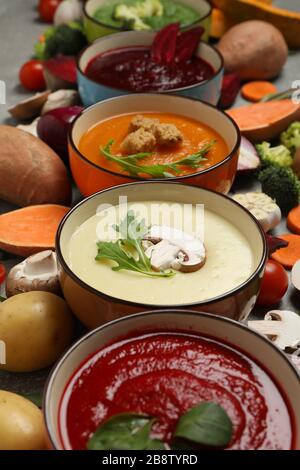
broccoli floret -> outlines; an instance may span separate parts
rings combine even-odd
[[[286,131],[281,133],[280,139],[281,143],[287,147],[293,156],[296,151],[296,149],[300,147],[300,123],[299,121],[291,124]]]
[[[292,156],[290,152],[284,145],[280,145],[275,147],[271,147],[271,144],[267,142],[263,142],[263,143],[256,146],[257,151],[262,162],[263,166],[273,165],[277,165],[281,167],[289,168],[293,165],[293,160]]]
[[[48,28],[44,34],[43,42],[41,41],[35,45],[35,49],[36,57],[41,60],[46,60],[59,54],[63,55],[72,56],[77,55],[87,44],[86,38],[79,23],[73,22],[67,25],[63,24],[56,27]]]
[[[158,0],[146,0],[135,3],[137,4],[131,6],[124,4],[120,4],[116,5],[114,12],[114,18],[123,22],[124,27],[128,26],[132,29],[137,30],[147,30],[151,29],[150,26],[143,21],[142,18],[149,18],[155,16],[162,16],[164,9],[162,3]]]
[[[119,20],[123,22],[123,27],[125,28],[127,27],[134,30],[148,30],[151,28],[147,24],[142,21],[142,20],[135,11],[135,7],[130,7],[124,4],[121,4],[116,6],[114,14],[115,19]]]
[[[261,171],[258,178],[262,185],[262,191],[274,199],[281,209],[284,214],[288,213],[291,209],[299,204],[300,190],[300,183],[297,177],[291,169],[281,167],[277,165],[269,166]]]

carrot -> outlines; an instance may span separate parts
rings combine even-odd
[[[289,229],[291,231],[297,234],[300,234],[300,205],[298,205],[298,206],[291,210],[288,215],[287,220],[287,226]]]
[[[267,141],[271,140],[283,131],[294,121],[300,119],[300,104],[288,99],[284,100],[257,103],[227,110],[227,113],[234,119],[241,131],[250,141],[257,142],[265,140]]]
[[[247,83],[242,87],[241,91],[244,98],[249,101],[257,102],[259,101],[267,95],[274,93],[278,91],[277,87],[272,83],[268,81],[252,81],[248,83]]]
[[[70,209],[66,207],[57,205],[36,205],[6,213],[0,216],[0,249],[16,255],[26,257],[42,250],[55,248],[55,238],[58,227],[62,219]]]
[[[270,256],[275,260],[281,264],[288,269],[292,269],[294,265],[300,258],[300,236],[292,234],[287,234],[283,235],[279,235],[280,239],[282,239],[288,242],[288,246],[284,248],[278,250]]]

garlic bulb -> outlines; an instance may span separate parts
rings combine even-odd
[[[69,22],[80,20],[82,17],[82,3],[78,0],[63,0],[59,5],[55,13],[54,18],[54,26],[71,23]]]
[[[240,193],[233,196],[233,199],[247,209],[260,223],[265,232],[271,230],[277,226],[281,220],[281,211],[278,205],[267,195],[263,193],[255,192],[250,192],[248,193]]]

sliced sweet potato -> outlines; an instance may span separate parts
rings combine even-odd
[[[60,222],[70,209],[67,207],[56,205],[37,205],[20,209],[0,215],[0,249],[16,255],[26,257],[46,249],[54,249],[56,233]]]
[[[277,136],[289,126],[292,122],[300,119],[300,104],[295,103],[289,99],[284,100],[257,103],[232,109],[227,112],[235,121],[243,135],[251,141],[254,142],[269,141]]]

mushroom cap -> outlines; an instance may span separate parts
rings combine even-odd
[[[57,265],[56,257],[55,253],[50,250],[47,250],[31,256],[12,268],[7,276],[6,285],[6,294],[8,298],[18,294],[31,291],[45,291],[57,294],[61,294]]]

